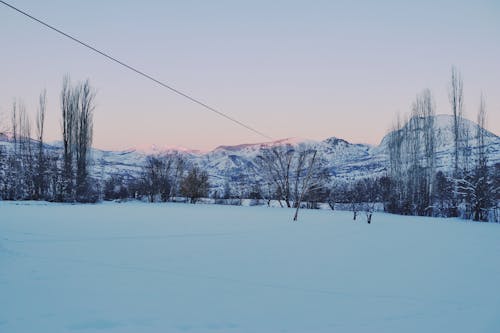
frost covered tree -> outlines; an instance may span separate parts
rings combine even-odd
[[[298,218],[298,213],[305,195],[311,192],[315,187],[320,186],[322,180],[318,177],[314,177],[320,173],[317,171],[318,167],[317,152],[315,149],[306,149],[308,150],[303,150],[298,153],[297,164],[295,167],[294,187],[295,197],[295,202],[296,210],[293,219],[296,222]],[[302,175],[305,170],[306,174]]]
[[[433,195],[434,209],[434,215],[440,217],[446,217],[454,215],[454,199],[453,195],[454,187],[454,181],[452,177],[448,177],[443,171],[438,171],[435,176]]]
[[[406,214],[419,215],[432,215],[433,196],[435,169],[435,130],[434,126],[435,112],[434,102],[431,91],[425,88],[416,98],[412,105],[412,110],[409,119],[402,125],[399,115],[393,129],[388,138],[388,145],[390,165],[389,169],[391,181],[392,194],[387,205],[389,211]]]
[[[491,167],[491,174],[492,184],[491,188],[492,188],[491,192],[493,201],[492,213],[493,215],[492,220],[496,222],[500,222],[500,163],[496,163],[495,165]]]
[[[287,208],[296,207],[303,198],[315,200],[312,194],[319,194],[318,189],[323,186],[328,179],[328,173],[323,169],[321,161],[324,158],[313,148],[306,144],[295,146],[287,144],[285,145],[262,148],[260,153],[255,160],[257,167],[257,171],[263,178],[265,184],[269,184],[273,189],[271,192],[281,205],[283,200]]]
[[[489,171],[487,163],[488,159],[488,153],[486,148],[485,139],[486,113],[486,109],[484,97],[481,95],[477,119],[476,131],[477,149],[475,168],[471,176],[466,181],[462,181],[462,187],[464,187],[471,193],[467,193],[471,201],[472,218],[476,221],[488,221],[488,212],[492,205],[493,200],[492,187],[492,183],[490,179]]]
[[[291,206],[291,194],[292,164],[295,152],[295,150],[291,145],[287,144],[288,145],[276,146],[262,149],[261,153],[257,156],[256,163],[259,166],[259,170],[268,183],[272,184],[274,188],[274,191],[281,206],[282,205],[281,201],[283,200],[289,209]]]

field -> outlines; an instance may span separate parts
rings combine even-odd
[[[372,224],[366,224],[363,214],[354,222],[350,212],[320,210],[302,210],[297,223],[291,222],[293,211],[279,208],[176,204],[110,203],[91,205],[74,205],[25,202],[0,202],[0,332],[259,332],[500,332],[500,225],[457,220],[409,217],[375,213]]]

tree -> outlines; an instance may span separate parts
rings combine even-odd
[[[138,196],[147,196],[149,201],[153,202],[158,199],[164,202],[179,194],[180,182],[183,176],[186,165],[185,159],[179,153],[173,153],[171,154],[151,156],[147,156],[141,175],[141,181],[135,187]]]
[[[86,201],[91,194],[91,183],[89,177],[90,155],[93,132],[93,113],[95,106],[95,91],[92,89],[88,80],[73,87],[68,75],[63,78],[63,84],[61,92],[61,102],[62,118],[61,123],[62,131],[63,153],[63,201]]]
[[[400,115],[398,114],[395,121],[388,138],[389,162],[389,173],[391,181],[391,194],[388,207],[388,212],[401,213],[402,202],[404,201],[404,180],[405,174],[403,170],[403,146],[405,135],[405,131],[403,127]]]
[[[271,195],[278,199],[282,207],[282,199],[288,208],[292,207],[297,208],[303,199],[315,200],[313,193],[318,195],[322,192],[318,190],[327,181],[328,173],[322,166],[322,156],[313,148],[306,144],[302,144],[295,147],[289,144],[262,148],[255,161],[257,166],[257,171],[263,179],[263,183],[269,186]]]
[[[93,114],[95,107],[95,91],[90,87],[89,79],[75,87],[75,95],[79,96],[76,117],[76,131],[75,144],[76,166],[76,196],[78,201],[86,201],[92,190],[89,175],[90,157],[93,134]]]
[[[309,192],[311,188],[315,185],[312,179],[313,175],[313,171],[316,166],[316,159],[317,151],[313,149],[313,150],[304,151],[299,154],[299,160],[300,165],[297,166],[295,174],[296,174],[295,188],[296,194],[296,209],[293,220],[297,222],[300,206],[305,194]],[[310,156],[307,170],[307,174],[300,184],[299,177],[302,171],[301,172],[302,162],[307,160],[307,156],[312,153],[312,156]]]
[[[150,202],[154,202],[156,197],[159,196],[163,202],[168,200],[170,196],[171,184],[169,177],[171,166],[172,168],[172,161],[166,157],[156,156],[148,156],[146,159],[143,175],[144,183],[144,189],[148,196]]]
[[[46,158],[44,152],[44,129],[46,106],[46,89],[40,94],[39,101],[39,106],[36,118],[36,124],[38,147],[36,174],[35,187],[35,199],[41,199],[45,197],[45,192],[47,187],[46,180]]]
[[[104,200],[110,200],[125,199],[129,197],[130,195],[128,188],[123,177],[119,175],[113,175],[105,180],[104,184],[103,189]]]
[[[388,143],[390,162],[389,174],[392,193],[387,207],[390,212],[417,215],[432,215],[432,195],[435,170],[435,131],[434,127],[435,109],[433,97],[429,89],[424,89],[416,98],[412,105],[412,111],[410,117],[403,126],[399,116],[393,129],[389,136]]]
[[[491,188],[492,188],[493,212],[493,220],[496,222],[500,222],[500,163],[496,163],[495,165],[491,167],[491,175],[490,179],[492,179],[492,183]]]
[[[456,67],[453,66],[451,72],[451,78],[449,86],[449,100],[451,105],[453,118],[453,128],[454,150],[454,171],[455,175],[459,175],[459,160],[461,147],[462,137],[462,129],[463,107],[463,82],[461,74]]]
[[[70,78],[67,74],[63,79],[63,83],[61,93],[61,104],[62,118],[61,122],[62,132],[63,154],[62,197],[61,196],[62,201],[72,201],[74,197],[73,191],[74,187],[73,180],[73,172],[74,168],[73,163],[74,152],[75,126],[79,95],[75,95],[79,92],[73,90],[71,86]]]
[[[453,191],[454,183],[453,179],[446,176],[444,172],[438,171],[435,176],[433,196],[434,208],[434,212],[435,216],[446,217],[453,216],[454,205],[453,200]]]
[[[477,153],[476,164],[473,177],[474,191],[476,194],[476,199],[473,205],[473,219],[477,221],[488,221],[488,210],[492,204],[492,192],[491,183],[489,177],[489,172],[487,164],[488,154],[485,143],[486,110],[484,96],[481,95],[477,119],[476,133],[477,145]]]
[[[260,154],[257,156],[256,163],[259,167],[258,168],[268,183],[273,184],[278,201],[282,205],[281,200],[284,200],[287,207],[291,208],[291,186],[290,184],[292,176],[292,162],[295,154],[295,150],[291,145],[287,144],[288,145],[276,146],[262,149]]]
[[[187,175],[181,182],[181,192],[185,197],[189,198],[191,203],[195,204],[199,198],[206,197],[208,194],[209,183],[208,180],[208,173],[205,171],[201,171],[197,166],[193,166],[189,171]]]

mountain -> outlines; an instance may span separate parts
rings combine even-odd
[[[248,171],[256,170],[255,159],[264,148],[283,145],[315,147],[323,158],[323,166],[329,170],[330,174],[334,177],[348,180],[373,175],[382,175],[386,174],[389,158],[388,143],[391,133],[388,133],[377,146],[351,143],[340,138],[331,137],[321,141],[304,140],[293,138],[254,144],[243,144],[231,146],[220,146],[209,152],[202,152],[183,149],[157,149],[153,152],[158,155],[169,153],[174,151],[185,156],[187,160],[197,164],[209,173],[212,186],[216,188],[223,188],[225,182],[239,179],[244,174],[248,175]],[[135,149],[117,152],[111,151],[93,150],[96,164],[94,171],[103,176],[114,174],[123,174],[132,176],[140,171],[148,152]],[[453,117],[446,115],[439,115],[434,118],[436,138],[436,165],[439,170],[449,171],[452,166],[452,160],[454,148],[452,127]],[[500,137],[484,129],[485,141],[489,155],[489,164],[500,163]],[[477,148],[476,141],[476,130],[477,126],[474,122],[464,119],[463,126],[469,133],[472,156]],[[253,177],[251,171],[249,176]]]
[[[152,154],[159,155],[175,152],[182,155],[189,161],[197,164],[209,173],[211,183],[214,188],[222,189],[226,181],[237,180],[243,175],[251,177],[259,177],[257,173],[248,172],[256,169],[255,160],[264,148],[285,145],[314,147],[323,158],[321,162],[333,177],[347,180],[376,175],[380,176],[386,173],[389,159],[388,144],[391,133],[388,133],[377,146],[351,143],[340,138],[331,137],[322,141],[305,140],[293,138],[254,144],[243,144],[231,146],[220,146],[209,152],[201,152],[182,148],[153,146],[149,149],[137,148],[121,151],[92,150],[94,161],[93,174],[97,177],[103,179],[112,175],[121,175],[127,177],[135,177],[139,174],[147,156]],[[452,126],[453,118],[447,115],[437,115],[434,120],[435,127],[436,159],[437,170],[451,171],[454,147]],[[500,137],[484,129],[485,143],[489,156],[489,164],[500,163]],[[476,138],[476,132],[477,126],[474,122],[464,119],[463,126],[469,134],[471,157],[473,161],[477,149]],[[0,137],[0,145],[7,146],[11,143],[8,137]],[[60,145],[48,145],[52,149],[59,149]]]

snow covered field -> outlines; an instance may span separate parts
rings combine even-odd
[[[292,210],[262,207],[235,207],[207,205],[127,203],[123,204],[75,205],[0,202],[0,332],[274,332],[500,332],[500,225],[494,224],[376,214],[371,225],[365,224],[363,215],[354,223],[349,212],[301,211],[298,223],[291,223]]]

